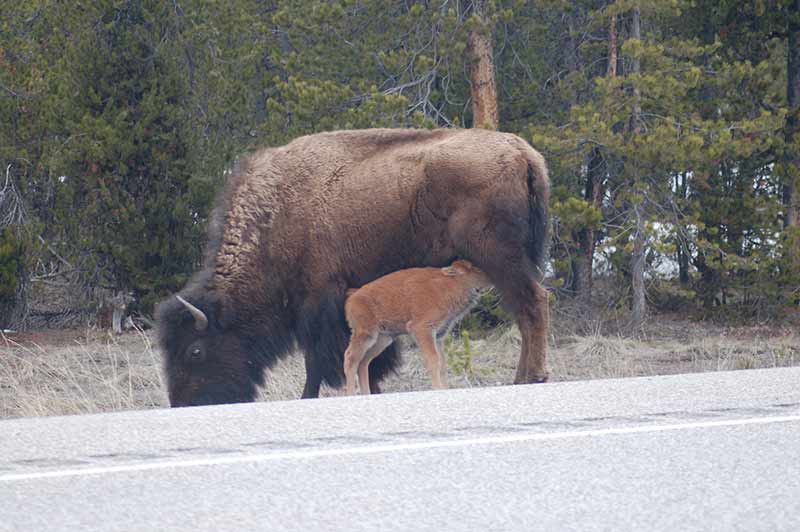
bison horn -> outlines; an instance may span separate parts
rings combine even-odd
[[[208,326],[208,319],[206,315],[198,308],[191,304],[180,296],[176,295],[175,297],[187,308],[195,320],[195,327],[198,332],[205,332]]]

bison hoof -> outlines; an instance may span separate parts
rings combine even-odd
[[[524,378],[516,378],[513,384],[525,384],[546,383],[549,379],[549,374],[546,373],[541,375],[531,375]]]

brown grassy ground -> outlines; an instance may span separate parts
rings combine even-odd
[[[132,409],[159,408],[167,404],[160,372],[160,356],[154,345],[151,333],[135,332],[116,337],[103,332],[88,330],[8,334],[0,339],[0,418],[88,413]],[[660,317],[656,319],[636,339],[596,334],[582,335],[564,334],[551,336],[550,372],[552,381],[622,377],[800,365],[800,335],[790,326],[727,328]],[[487,386],[507,384],[513,381],[520,341],[516,327],[496,331],[485,339],[472,341],[466,350],[461,339],[455,339],[448,350],[451,363],[450,382],[451,387]],[[299,397],[304,379],[302,356],[291,356],[269,373],[260,400],[293,399]],[[384,387],[386,392],[429,389],[430,382],[415,348],[406,344],[403,367],[399,375],[393,376]],[[341,391],[324,388],[323,396],[338,395]]]

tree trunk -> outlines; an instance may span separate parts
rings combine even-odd
[[[677,259],[679,270],[679,281],[682,286],[688,286],[690,281],[689,273],[690,257],[686,235],[679,232],[676,236],[677,254]],[[675,190],[682,203],[687,197],[687,174],[684,172],[678,174],[676,178],[676,183]]]
[[[646,305],[644,279],[645,261],[645,236],[644,217],[642,212],[643,206],[642,204],[634,206],[635,221],[634,246],[633,253],[631,259],[632,289],[633,293],[632,310],[632,320],[636,326],[643,323],[646,316]]]
[[[678,243],[677,256],[678,254],[679,279],[680,284],[685,287],[689,285],[690,281],[689,272],[689,257],[687,251],[683,242],[682,241]]]
[[[616,77],[618,57],[617,44],[618,35],[617,26],[617,15],[610,16],[609,33],[609,47],[607,71],[607,75],[610,77]]]
[[[789,7],[788,25],[787,32],[788,36],[787,95],[788,110],[784,134],[787,147],[785,156],[786,172],[786,180],[783,187],[784,219],[784,227],[795,227],[800,226],[800,201],[798,187],[800,172],[800,155],[797,148],[797,136],[800,132],[800,109],[797,104],[800,96],[800,50],[798,50],[798,38],[800,34],[800,0],[796,0]]]
[[[123,321],[126,315],[126,311],[129,303],[133,301],[134,299],[130,293],[126,293],[122,291],[118,291],[110,301],[112,310],[112,329],[114,333],[119,334],[123,333]]]
[[[635,325],[640,325],[644,321],[646,313],[646,304],[644,280],[645,258],[645,220],[644,215],[645,201],[637,191],[633,208],[635,221],[634,238],[634,247],[631,259],[632,287],[633,296],[632,307],[632,319]],[[636,136],[639,132],[641,109],[641,96],[638,87],[634,86],[633,92],[634,96],[634,104],[631,118],[632,134]],[[641,39],[640,20],[640,12],[638,7],[634,9],[632,17],[631,39]],[[632,72],[638,74],[641,70],[640,61],[638,57],[632,60]],[[634,176],[634,186],[638,188],[638,184],[640,180],[638,165],[635,165]]]
[[[633,90],[634,102],[633,111],[631,117],[631,131],[636,135],[639,131],[639,127],[641,112],[641,95],[638,86],[634,85]],[[640,11],[638,7],[633,10],[631,29],[631,39],[641,40],[640,15]],[[631,72],[637,74],[641,72],[641,65],[638,56],[632,59],[631,66]]]
[[[597,238],[595,229],[587,227],[582,230],[579,235],[579,255],[573,266],[573,288],[579,300],[588,305],[591,299],[593,280],[593,261]],[[602,207],[602,201],[605,176],[605,167],[600,147],[594,147],[587,163],[587,171],[583,198],[599,211]],[[615,77],[617,72],[617,15],[610,16],[609,35],[608,62],[606,72],[607,77]]]
[[[593,260],[597,237],[595,227],[584,227],[578,234],[579,249],[577,257],[573,258],[572,271],[573,275],[572,290],[580,301],[586,305],[590,304],[593,281]],[[602,154],[600,148],[594,148],[587,163],[587,171],[584,192],[584,199],[597,210],[601,209],[605,171]]]
[[[473,127],[496,130],[499,124],[493,55],[492,33],[483,19],[483,11],[480,2],[475,2],[475,12],[484,23],[477,28],[470,31],[468,38],[468,49],[471,60],[470,67],[470,76],[473,113]]]

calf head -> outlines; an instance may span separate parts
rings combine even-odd
[[[445,275],[454,277],[461,276],[465,276],[464,281],[474,288],[483,288],[491,286],[491,281],[484,272],[469,261],[464,259],[459,259],[454,261],[451,265],[441,269]]]

